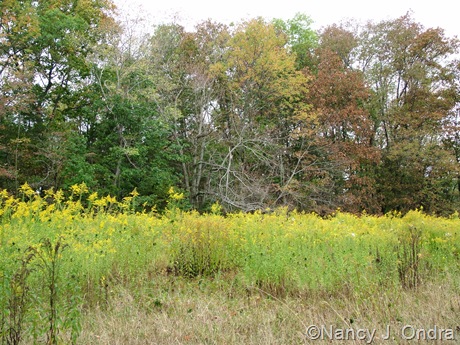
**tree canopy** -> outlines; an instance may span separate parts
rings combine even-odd
[[[460,209],[460,160],[459,109],[460,83],[459,42],[456,37],[447,37],[441,28],[425,28],[409,14],[376,23],[338,23],[317,31],[311,28],[313,21],[307,14],[298,14],[290,20],[255,18],[229,26],[209,20],[198,24],[192,31],[175,22],[157,25],[148,34],[136,29],[137,21],[122,21],[111,0],[5,0],[0,3],[0,187],[13,191],[26,181],[37,190],[66,188],[83,181],[95,191],[123,198],[136,188],[142,196],[141,201],[162,208],[172,185],[186,193],[188,206],[204,212],[217,200],[225,210],[249,211],[271,209],[281,206],[327,214],[337,209],[357,213],[366,212],[380,214],[396,210],[403,212],[419,207],[438,214],[450,214]]]

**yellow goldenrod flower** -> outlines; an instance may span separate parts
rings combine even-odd
[[[109,195],[104,198],[106,199],[108,203],[114,204],[117,203],[116,197],[113,197]]]
[[[83,194],[88,193],[89,191],[89,190],[85,182],[82,182],[79,187],[80,187],[80,193]]]
[[[183,193],[179,193],[175,192],[174,187],[170,187],[169,191],[168,189],[169,198],[172,200],[180,201],[181,200],[184,198],[184,194]]]
[[[220,205],[218,201],[216,201],[211,207],[211,212],[214,214],[220,214],[222,209],[222,206]]]
[[[35,194],[35,193],[28,183],[26,182],[21,186],[19,190],[25,195],[29,197],[30,197]]]
[[[44,191],[46,197],[53,197],[54,195],[54,187],[52,187]]]
[[[73,195],[74,194],[79,195],[80,193],[80,186],[77,184],[73,185],[70,188],[70,189]]]
[[[107,205],[107,201],[106,198],[100,198],[102,199],[97,199],[93,201],[94,205],[98,207],[103,207]]]
[[[88,200],[90,203],[94,203],[95,201],[98,197],[98,193],[96,192],[92,193],[88,198]]]
[[[0,192],[0,198],[3,199],[7,199],[9,195],[8,196],[8,191],[5,189],[1,189]]]
[[[64,194],[62,190],[60,189],[54,194],[54,198],[57,203],[61,203],[64,199]]]

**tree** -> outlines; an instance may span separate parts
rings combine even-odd
[[[149,37],[136,34],[138,19],[133,20],[128,19],[114,27],[105,44],[100,46],[94,58],[96,63],[93,70],[94,80],[94,92],[100,96],[99,101],[94,103],[90,113],[97,114],[88,120],[87,129],[84,134],[87,139],[88,150],[92,155],[91,160],[97,182],[97,187],[103,192],[122,197],[127,196],[135,187],[143,196],[149,196],[149,202],[161,204],[166,198],[169,187],[177,182],[172,165],[177,155],[171,147],[169,139],[171,132],[169,124],[162,119],[158,111],[158,100],[157,93],[159,80],[156,79],[155,71],[152,67]]]
[[[296,68],[299,70],[309,67],[311,69],[314,65],[312,61],[313,50],[318,46],[318,35],[311,27],[313,20],[308,16],[298,12],[293,18],[285,21],[281,19],[274,19],[273,22],[275,28],[285,34],[287,38],[286,46],[296,57]]]
[[[316,65],[311,73],[311,80],[309,88],[308,101],[313,105],[311,110],[316,116],[313,130],[307,131],[315,165],[310,168],[311,178],[315,183],[316,188],[312,192],[312,196],[315,200],[315,208],[324,212],[330,212],[338,207],[351,212],[360,212],[364,210],[375,212],[379,207],[377,194],[374,188],[374,176],[372,172],[379,159],[379,152],[372,144],[373,130],[372,121],[365,105],[371,93],[365,84],[363,74],[359,71],[352,68],[352,60],[353,50],[356,46],[352,33],[336,26],[327,27],[321,34],[319,46],[315,51],[315,57]]]
[[[218,78],[221,90],[217,103],[216,114],[220,122],[220,145],[216,145],[213,155],[213,167],[210,184],[214,194],[230,209],[234,208],[248,210],[273,207],[282,203],[289,204],[289,191],[295,174],[289,161],[295,159],[292,155],[290,137],[293,116],[298,109],[305,91],[306,77],[295,69],[295,55],[289,53],[286,47],[286,36],[277,32],[275,26],[260,19],[241,23],[235,30],[230,40],[223,64],[213,66],[214,70],[221,72]]]
[[[1,152],[2,164],[5,166],[1,184],[6,187],[16,187],[27,179],[35,187],[52,184],[50,176],[54,173],[48,169],[56,169],[40,148],[48,147],[47,141],[52,141],[64,131],[70,130],[67,124],[71,112],[75,113],[76,109],[68,110],[75,106],[73,96],[85,83],[91,67],[87,57],[104,34],[104,26],[111,21],[112,3],[108,0],[72,1],[65,0],[17,1],[6,0],[0,3],[0,60],[2,64],[0,71],[0,96],[6,105],[0,109],[4,141],[9,144]],[[51,135],[54,130],[57,135]]]
[[[416,22],[408,14],[397,19],[368,25],[361,35],[361,44],[360,62],[368,84],[373,88],[373,96],[370,104],[370,110],[373,115],[376,144],[382,149],[382,164],[380,168],[378,184],[383,200],[383,212],[398,209],[405,211],[415,207],[423,206],[430,212],[450,208],[441,203],[444,193],[441,181],[448,171],[456,171],[458,168],[454,158],[442,144],[444,135],[443,125],[451,114],[458,99],[458,93],[454,81],[455,71],[448,59],[458,52],[458,40],[446,38],[442,29],[426,29]]]

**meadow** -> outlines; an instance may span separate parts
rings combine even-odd
[[[85,184],[74,185],[67,191],[48,190],[40,197],[25,183],[16,197],[4,190],[0,191],[0,344],[332,344],[361,344],[366,340],[318,337],[309,332],[311,325],[324,326],[328,329],[376,330],[379,337],[372,340],[374,344],[399,344],[410,340],[410,332],[401,334],[402,329],[434,330],[427,341],[443,342],[440,329],[452,331],[451,344],[460,340],[460,222],[458,214],[443,218],[428,215],[419,209],[403,215],[395,212],[380,217],[363,214],[359,216],[338,212],[327,217],[280,209],[250,214],[238,213],[221,215],[221,205],[215,203],[207,214],[181,210],[179,206],[184,196],[171,188],[167,209],[163,212],[139,210],[136,190],[122,200],[89,192]],[[389,326],[393,330],[390,339],[382,338]]]

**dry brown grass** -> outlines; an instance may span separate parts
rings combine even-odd
[[[388,324],[395,332],[393,340],[376,339],[372,344],[400,344],[405,342],[397,332],[405,325],[428,329],[434,327],[455,329],[456,341],[446,341],[453,344],[460,343],[460,293],[447,283],[432,284],[421,287],[418,291],[370,292],[358,296],[351,292],[333,296],[319,295],[276,297],[257,289],[237,291],[228,283],[218,286],[207,283],[176,281],[170,276],[162,282],[148,284],[134,293],[132,289],[118,286],[113,288],[108,308],[93,308],[85,312],[79,344],[122,345],[159,344],[246,344],[250,345],[289,344],[364,344],[364,341],[334,341],[308,340],[305,335],[306,327],[312,324],[348,328],[376,329],[379,337],[385,334]]]

